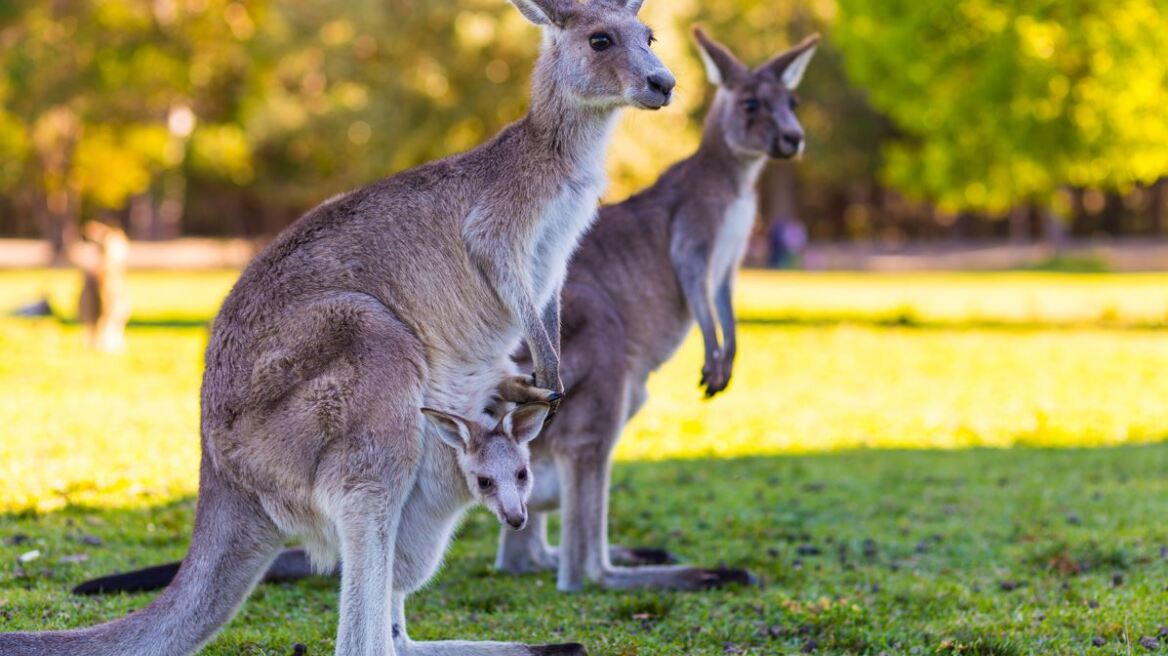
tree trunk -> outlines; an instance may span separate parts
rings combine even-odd
[[[1009,241],[1013,244],[1018,245],[1030,242],[1030,210],[1029,206],[1020,204],[1012,208],[1008,216],[1008,225]]]
[[[1150,221],[1150,232],[1152,237],[1161,238],[1164,236],[1165,224],[1165,210],[1166,200],[1165,196],[1168,195],[1168,178],[1161,178],[1152,185],[1150,192],[1151,196],[1148,205],[1148,209]]]

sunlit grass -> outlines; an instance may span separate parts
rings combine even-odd
[[[652,378],[650,399],[618,448],[622,460],[788,453],[864,447],[933,448],[1016,445],[1089,446],[1159,440],[1168,436],[1163,403],[1168,396],[1168,331],[1091,328],[959,328],[961,320],[977,325],[986,315],[961,315],[947,289],[994,310],[1003,322],[1030,297],[1058,298],[1021,319],[1053,323],[1084,320],[1068,312],[1076,297],[1117,309],[1114,317],[1134,322],[1151,321],[1163,300],[1153,282],[1168,280],[1158,276],[1052,276],[1047,274],[882,276],[749,273],[743,281],[740,305],[748,318],[780,317],[788,306],[812,319],[792,325],[745,324],[741,331],[740,354],[731,388],[716,400],[702,402],[697,387],[702,353],[693,335],[675,359]],[[0,319],[0,509],[55,508],[69,503],[132,506],[172,499],[195,491],[198,460],[198,389],[207,330],[201,326],[131,328],[126,355],[100,355],[81,349],[79,327],[52,319],[30,320]],[[134,274],[135,320],[188,322],[208,319],[234,279],[230,271],[195,274]],[[74,292],[77,277],[72,272],[0,273],[0,305],[11,307],[45,289],[59,308]],[[864,320],[860,314],[880,315],[908,304],[917,317],[933,317],[957,327],[899,328]],[[857,323],[815,324],[815,313],[851,313]]]
[[[1125,274],[1079,274],[1026,272],[974,273],[814,273],[751,271],[741,277],[738,292],[738,313],[746,319],[835,320],[923,323],[1034,325],[1100,324],[1168,326],[1168,273]]]

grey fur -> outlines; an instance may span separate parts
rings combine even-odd
[[[549,511],[562,504],[561,539],[558,549],[547,546],[545,518],[535,512],[526,530],[501,535],[497,567],[514,572],[558,568],[558,586],[564,590],[577,590],[587,577],[606,588],[657,587],[693,589],[753,580],[747,572],[676,567],[616,567],[611,563],[607,532],[608,491],[611,453],[625,425],[645,401],[647,376],[672,356],[696,320],[704,340],[705,360],[700,379],[708,397],[723,391],[729,382],[737,345],[732,302],[733,281],[755,217],[755,182],[766,157],[790,157],[802,151],[803,132],[791,108],[792,91],[782,83],[784,69],[774,62],[805,61],[817,38],[813,37],[753,71],[737,60],[732,53],[697,30],[696,37],[716,69],[710,76],[721,84],[707,118],[701,145],[693,156],[673,166],[650,188],[619,204],[602,208],[598,222],[573,261],[561,296],[564,315],[562,368],[571,401],[535,445],[532,465],[538,480],[531,502],[532,511]],[[760,107],[750,116],[746,101],[758,101]]]
[[[648,29],[619,1],[574,2],[559,25],[546,26],[534,80],[529,114],[472,151],[411,170],[328,201],[308,213],[256,257],[228,296],[213,326],[202,387],[200,495],[191,550],[172,584],[151,605],[132,616],[85,630],[0,635],[0,652],[6,656],[181,656],[194,652],[234,613],[287,536],[299,536],[317,567],[328,568],[343,558],[337,655],[390,656],[427,651],[392,639],[396,600],[424,583],[437,565],[452,524],[436,488],[455,489],[440,454],[450,450],[424,434],[423,405],[480,421],[497,385],[515,371],[508,356],[521,336],[532,347],[536,378],[551,401],[562,388],[554,336],[559,334],[558,298],[570,254],[592,221],[603,185],[603,154],[618,108],[631,105],[655,109],[668,103],[673,79],[646,46]],[[450,645],[442,653],[456,655],[530,653],[524,645]],[[588,39],[599,28],[615,35],[614,47],[596,53]],[[527,8],[567,4],[565,0],[515,0]],[[504,517],[500,502],[482,499]]]

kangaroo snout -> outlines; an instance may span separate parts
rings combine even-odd
[[[804,145],[804,138],[801,133],[791,132],[784,132],[773,140],[771,156],[781,158],[791,158],[801,153]]]
[[[665,104],[667,104],[671,98],[671,94],[676,84],[676,80],[667,72],[662,71],[649,76],[647,82],[650,89],[659,93],[665,98]]]
[[[519,513],[505,513],[505,522],[512,530],[522,530],[525,526],[527,522],[527,514],[525,510]]]
[[[672,99],[672,92],[676,84],[675,78],[667,70],[660,70],[647,76],[644,90],[637,94],[636,102],[644,108],[655,110],[668,105]]]

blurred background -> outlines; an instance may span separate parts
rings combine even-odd
[[[813,31],[827,37],[803,86],[801,116],[810,137],[806,161],[771,168],[762,183],[761,222],[750,262],[825,268],[1015,266],[1040,263],[1058,254],[1120,269],[1157,268],[1165,254],[1147,245],[1166,232],[1168,153],[1168,33],[1161,0],[963,0],[957,3],[880,0],[793,0],[786,2],[672,0],[646,3],[645,18],[660,34],[659,53],[679,76],[678,103],[658,115],[629,112],[610,155],[613,200],[640,188],[695,146],[709,89],[689,37],[690,24],[701,22],[753,64]],[[0,237],[44,239],[51,251],[10,249],[8,259],[66,261],[83,219],[115,220],[135,242],[201,237],[265,240],[322,199],[395,171],[474,146],[522,113],[539,34],[502,0],[323,0],[311,3],[269,0],[6,0],[0,13]],[[918,259],[879,258],[890,251]]]

